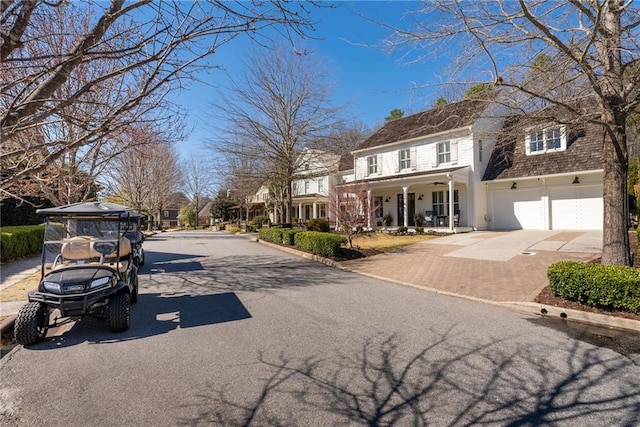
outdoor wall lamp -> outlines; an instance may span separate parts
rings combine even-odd
[[[513,182],[510,188],[512,190],[518,189],[517,188],[517,183],[515,182]]]
[[[572,184],[580,184],[580,181],[578,176],[575,176],[575,177],[572,182]]]
[[[390,201],[390,197],[387,196],[385,199],[385,203],[389,203]]]
[[[418,198],[418,200],[421,200],[419,201],[423,200],[424,195],[422,194],[420,194]]]

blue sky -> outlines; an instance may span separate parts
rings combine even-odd
[[[381,41],[389,36],[389,30],[360,16],[364,15],[372,20],[402,25],[406,28],[409,24],[405,11],[417,3],[398,1],[383,1],[357,2],[343,2],[336,9],[312,9],[312,19],[318,22],[312,35],[319,40],[308,39],[304,46],[329,62],[337,86],[334,98],[337,104],[349,104],[347,115],[372,127],[383,123],[384,119],[393,108],[400,108],[407,114],[430,108],[436,98],[443,93],[439,85],[446,66],[446,60],[437,58],[410,64],[408,59],[402,56],[404,52],[389,53],[380,47]],[[206,123],[212,119],[207,113],[211,110],[210,101],[216,94],[217,88],[227,84],[227,73],[237,76],[242,70],[242,59],[239,54],[247,50],[246,39],[237,39],[221,49],[212,57],[211,62],[219,65],[225,70],[215,69],[200,77],[209,83],[195,83],[177,96],[178,102],[189,112],[188,123],[195,129],[190,137],[178,147],[182,157],[199,153],[205,139],[210,135],[211,129]]]

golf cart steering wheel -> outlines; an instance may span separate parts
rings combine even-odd
[[[106,256],[114,252],[116,249],[117,244],[114,242],[96,242],[94,243],[93,244],[93,249],[97,252],[101,254],[102,256]]]

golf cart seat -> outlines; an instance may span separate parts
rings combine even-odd
[[[101,241],[89,236],[76,236],[64,243],[61,249],[61,254],[63,262],[54,266],[54,270],[64,265],[66,261],[74,261],[94,259],[98,262],[103,258],[103,254],[96,249],[96,244]],[[131,252],[131,245],[130,240],[124,237],[120,237],[120,261],[117,268],[119,272],[123,272],[127,270],[129,265],[129,256]],[[114,266],[117,250],[104,255],[104,262]]]

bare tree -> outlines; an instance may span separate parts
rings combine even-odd
[[[74,2],[33,0],[23,1],[3,0],[0,4],[0,38],[0,161],[3,171],[0,181],[1,193],[12,195],[12,186],[46,170],[49,166],[69,152],[95,143],[135,121],[169,119],[166,115],[149,117],[149,113],[165,102],[167,93],[188,83],[218,48],[241,35],[255,38],[266,35],[269,28],[276,29],[269,34],[301,34],[310,28],[308,3],[293,3],[277,1],[226,2],[213,0],[197,2],[172,2],[141,0],[127,2],[123,0]],[[53,135],[50,130],[61,123],[73,124],[74,131],[63,135]]]
[[[271,50],[257,50],[249,55],[244,76],[232,80],[229,95],[221,94],[214,106],[216,113],[224,117],[226,128],[221,134],[226,133],[229,137],[210,142],[214,151],[228,154],[234,158],[244,158],[253,165],[258,166],[256,178],[264,182],[282,183],[286,189],[285,222],[291,222],[292,183],[305,168],[301,154],[303,149],[331,135],[340,118],[340,110],[331,105],[331,87],[328,70],[314,54],[306,51],[301,52],[282,45]]]
[[[193,153],[187,160],[182,163],[182,171],[183,175],[182,186],[183,191],[193,204],[196,212],[196,219],[195,224],[197,229],[199,210],[204,206],[203,199],[207,198],[213,194],[215,185],[213,170],[207,162]]]
[[[329,189],[329,200],[328,209],[330,213],[336,220],[336,230],[345,235],[349,243],[349,247],[353,249],[353,237],[362,232],[367,224],[367,219],[370,213],[368,207],[366,186],[362,183],[352,183],[354,184],[332,185]],[[372,212],[376,209],[373,207]]]
[[[167,135],[162,135],[146,126],[140,125],[129,128],[124,136],[127,148],[112,160],[105,172],[98,180],[112,199],[116,199],[123,204],[130,206],[139,212],[160,218],[161,210],[170,203],[171,195],[178,191],[182,177],[182,170],[179,164],[178,157],[169,141],[173,141],[175,134]]]
[[[452,69],[453,78],[473,66],[491,75],[496,85],[511,91],[511,98],[519,110],[525,112],[548,106],[556,106],[578,121],[596,125],[602,130],[604,181],[604,204],[603,263],[629,265],[630,259],[628,231],[627,180],[628,165],[627,118],[638,107],[640,76],[640,50],[638,45],[640,26],[640,9],[632,1],[614,0],[592,0],[559,2],[512,0],[473,2],[453,0],[432,0],[423,2],[414,12],[414,28],[396,28],[390,43],[395,46],[412,45],[428,46],[429,56],[460,46],[463,53]],[[587,97],[593,101],[593,108],[583,109],[578,101]]]

